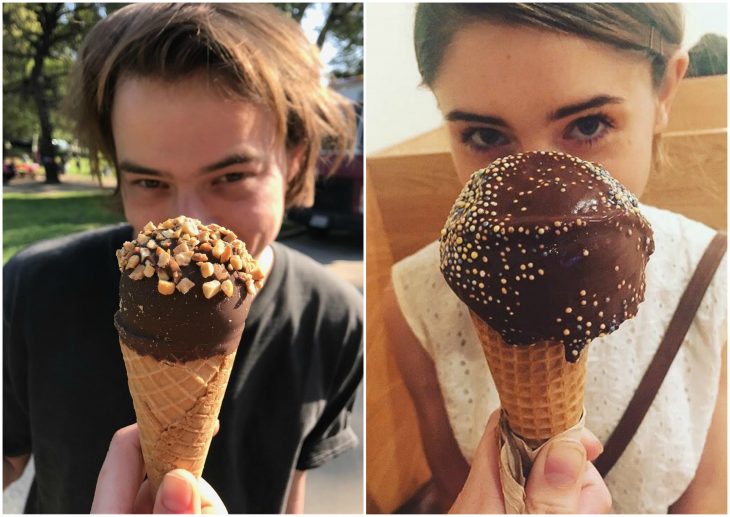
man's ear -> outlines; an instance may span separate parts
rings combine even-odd
[[[291,182],[294,177],[300,172],[305,159],[305,154],[307,151],[307,146],[303,144],[299,144],[295,147],[287,150],[287,182]]]
[[[671,107],[679,85],[687,70],[689,63],[689,57],[687,52],[682,49],[678,49],[668,60],[663,81],[658,91],[654,133],[657,134],[665,130],[668,124]]]

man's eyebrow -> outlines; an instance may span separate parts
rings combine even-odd
[[[602,106],[609,104],[614,104],[624,102],[624,99],[618,97],[606,95],[598,95],[586,101],[581,102],[565,106],[558,109],[548,115],[548,121],[555,121],[585,110]]]
[[[445,118],[449,121],[455,121],[474,122],[504,127],[508,127],[508,124],[502,119],[498,117],[467,112],[459,110],[453,110],[448,113]]]
[[[208,172],[212,172],[232,165],[249,163],[257,160],[259,157],[245,153],[237,153],[228,156],[210,165],[203,167],[201,171]]]
[[[258,160],[258,157],[249,153],[237,153],[228,156],[210,165],[205,166],[200,170],[203,172],[211,172],[219,170],[232,165],[250,163]],[[125,171],[133,173],[155,176],[164,176],[165,172],[141,165],[128,160],[125,160],[119,163],[119,169]]]
[[[130,161],[126,160],[120,162],[118,166],[120,171],[125,171],[129,172],[154,176],[162,176],[163,174],[161,171],[140,165]]]

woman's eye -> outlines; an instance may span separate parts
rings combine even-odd
[[[505,135],[501,131],[491,128],[469,128],[462,135],[462,141],[466,144],[478,148],[489,148],[504,145],[508,141]]]
[[[591,141],[596,139],[603,135],[608,128],[612,127],[610,120],[601,115],[591,115],[576,120],[569,127],[567,133],[567,138],[580,141]]]

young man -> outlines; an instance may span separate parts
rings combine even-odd
[[[89,512],[99,471],[114,432],[135,420],[113,318],[118,305],[119,273],[114,252],[148,223],[184,215],[233,229],[260,263],[268,278],[251,309],[220,415],[221,427],[211,446],[204,475],[231,513],[267,513],[302,510],[305,473],[357,443],[347,421],[362,374],[362,310],[360,294],[305,257],[274,241],[287,207],[311,203],[316,161],[323,139],[342,152],[352,147],[353,115],[346,101],[321,85],[318,56],[297,25],[271,6],[248,4],[143,4],[126,6],[100,22],[89,34],[81,51],[70,95],[79,130],[94,158],[99,151],[116,167],[127,224],[40,243],[18,254],[4,269],[4,477],[6,486],[21,474],[32,452],[37,472],[25,510],[32,512],[77,513]],[[41,323],[40,303],[54,308]]]

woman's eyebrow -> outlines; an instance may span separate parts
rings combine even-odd
[[[608,104],[614,104],[624,102],[624,99],[618,97],[606,95],[598,95],[586,101],[581,102],[565,106],[558,109],[548,115],[548,121],[555,121],[585,110],[602,106]]]
[[[459,110],[452,110],[445,117],[446,120],[451,121],[455,121],[474,122],[504,127],[508,127],[508,124],[501,118],[493,116],[466,112]]]

